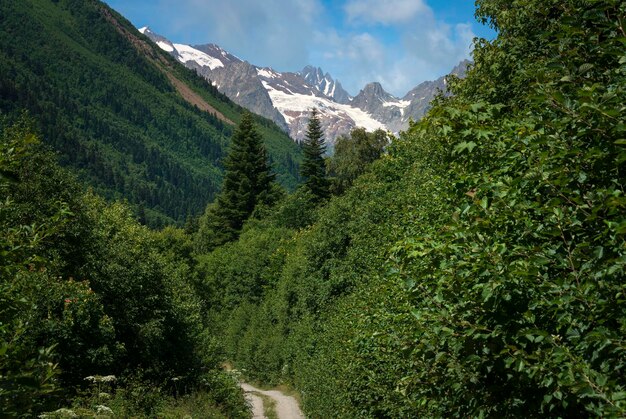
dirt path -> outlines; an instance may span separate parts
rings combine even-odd
[[[253,415],[252,419],[267,419],[264,413],[264,409],[263,400],[258,396],[253,393],[245,391],[245,399],[251,406],[252,415]]]
[[[262,390],[245,383],[239,384],[246,394],[246,399],[249,400],[252,405],[253,411],[253,419],[261,419],[265,418],[263,411],[263,402],[261,398],[254,393],[257,393],[271,398],[276,402],[275,409],[277,415],[279,419],[305,419],[305,418],[296,400],[292,397],[288,396],[277,390]],[[260,410],[258,404],[260,401]]]

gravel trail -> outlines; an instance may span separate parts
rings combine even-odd
[[[253,419],[261,419],[265,418],[263,411],[263,401],[253,393],[258,393],[271,398],[275,400],[276,404],[276,413],[279,419],[305,419],[305,418],[295,398],[286,395],[280,391],[276,390],[262,390],[246,383],[241,383],[240,386],[244,391],[253,408]]]
[[[247,402],[251,405],[252,419],[267,419],[264,413],[264,409],[263,400],[258,396],[245,390],[245,398]]]

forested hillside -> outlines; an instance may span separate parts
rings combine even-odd
[[[114,412],[117,417],[181,417],[197,408],[213,417],[246,417],[245,405],[233,379],[221,372],[222,355],[219,345],[202,315],[202,305],[194,289],[190,239],[181,231],[169,226],[158,233],[139,224],[129,207],[119,203],[109,204],[92,192],[85,193],[75,178],[56,163],[53,155],[43,149],[28,119],[9,120],[5,117],[0,120],[0,253],[0,411],[3,417],[36,417],[43,412],[73,407],[71,413],[61,410],[47,417],[110,417]]]
[[[126,198],[148,224],[157,226],[174,222],[183,223],[187,216],[200,214],[219,189],[222,177],[222,163],[234,128],[243,110],[194,73],[186,69],[142,35],[125,19],[97,0],[25,0],[0,2],[0,111],[6,114],[18,114],[25,110],[36,120],[44,142],[60,153],[61,163],[71,168],[97,192],[108,198]],[[256,120],[261,126],[273,165],[281,183],[290,190],[296,186],[300,149],[273,123],[260,117]]]

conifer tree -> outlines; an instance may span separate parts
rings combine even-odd
[[[308,125],[306,137],[304,141],[303,152],[304,156],[300,174],[305,180],[305,184],[317,199],[326,199],[329,195],[329,183],[326,174],[326,167],[323,155],[326,150],[320,121],[317,109],[313,107]]]
[[[246,219],[250,217],[258,203],[267,203],[271,199],[274,176],[271,171],[266,150],[263,144],[261,136],[255,128],[251,113],[245,113],[233,136],[230,151],[225,161],[225,173],[221,191],[217,198],[217,206],[213,214],[220,220],[221,227],[219,244],[236,238]]]

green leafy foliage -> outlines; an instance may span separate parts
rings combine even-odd
[[[624,415],[625,405],[620,401],[624,386],[620,371],[623,367],[622,337],[625,312],[619,308],[624,285],[624,238],[619,229],[624,217],[623,188],[619,120],[624,108],[624,69],[620,61],[623,32],[618,15],[624,11],[617,3],[597,2],[576,8],[560,4],[516,9],[505,16],[506,6],[489,9],[499,2],[483,2],[483,11],[492,10],[494,22],[502,31],[495,44],[477,51],[480,58],[499,46],[509,62],[527,62],[528,43],[540,53],[529,67],[516,67],[505,83],[516,96],[502,98],[473,89],[478,80],[502,80],[497,72],[478,61],[466,84],[460,84],[456,98],[440,104],[425,125],[425,135],[439,131],[444,124],[452,127],[444,139],[454,151],[450,157],[455,201],[449,209],[454,215],[441,231],[424,232],[415,242],[403,241],[396,249],[399,274],[408,281],[416,319],[415,332],[420,338],[411,355],[421,361],[414,374],[406,376],[406,393],[429,414],[504,416],[515,415]],[[534,28],[544,28],[531,37],[519,30],[531,16]],[[541,51],[559,51],[559,58],[546,54]],[[539,81],[527,83],[533,70]]]
[[[158,405],[146,401],[186,395],[194,391],[216,395],[210,402],[241,416],[243,399],[235,385],[217,376],[221,361],[219,346],[201,315],[201,304],[194,290],[190,238],[181,231],[171,228],[156,233],[136,222],[130,209],[122,204],[109,204],[91,193],[84,194],[71,176],[57,166],[50,154],[42,150],[26,119],[9,125],[7,119],[2,121],[0,157],[3,177],[0,183],[3,199],[0,205],[0,225],[5,233],[0,238],[0,395],[0,405],[3,415],[11,417],[31,416],[61,406],[87,384],[84,377],[115,375],[122,386],[131,386],[133,377],[140,374],[145,396],[141,398],[153,408]],[[146,405],[130,408],[134,412],[151,413]],[[123,393],[127,387],[121,387],[122,408],[128,399]]]
[[[75,195],[74,187],[58,188],[67,179],[42,155],[30,153],[30,135],[4,135],[1,190],[7,193],[0,215],[7,233],[3,239],[2,335],[2,370],[39,384],[33,387],[9,387],[25,411],[36,411],[43,395],[55,388],[57,371],[49,362],[56,356],[61,368],[75,362],[84,370],[110,367],[125,375],[138,368],[149,382],[160,381],[165,392],[177,382],[199,387],[204,371],[212,378],[224,352],[247,376],[270,383],[288,382],[302,392],[304,407],[310,417],[620,417],[626,415],[624,267],[626,263],[624,176],[624,116],[626,64],[623,2],[608,0],[581,2],[480,0],[477,15],[500,31],[496,41],[477,40],[473,65],[465,80],[449,79],[454,96],[437,98],[426,118],[392,141],[385,154],[362,173],[347,171],[345,193],[325,201],[311,188],[303,188],[272,207],[265,206],[246,219],[239,239],[209,250],[174,228],[156,233],[138,225],[124,205],[108,205],[94,195]],[[48,330],[71,331],[71,346],[82,344],[85,350],[55,355],[50,347],[62,345]],[[238,397],[220,376],[207,384],[227,407]],[[34,338],[25,336],[26,324],[44,318]],[[198,231],[216,226],[219,218],[201,218]],[[57,376],[68,381],[73,379],[69,368]],[[104,354],[95,361],[80,354]],[[147,388],[137,383],[139,395]]]
[[[316,215],[317,202],[316,198],[308,188],[298,188],[298,189],[277,203],[268,216],[275,224],[288,228],[298,230],[312,224],[315,219]]]
[[[279,249],[284,241],[291,237],[291,231],[284,228],[253,223],[253,225],[248,225],[238,241],[219,247],[210,253],[198,256],[199,294],[207,308],[220,311],[225,308],[230,309],[245,301],[258,301],[262,296],[266,288],[273,285],[276,280],[273,276],[275,271],[282,265],[282,257]]]
[[[24,290],[17,278],[34,278],[45,260],[35,251],[65,224],[67,216],[67,207],[62,204],[55,205],[56,209],[46,222],[28,224],[15,222],[16,208],[9,191],[20,181],[20,169],[38,142],[28,129],[28,122],[24,119],[9,127],[3,117],[0,128],[0,160],[1,166],[0,188],[2,199],[0,203],[0,223],[3,233],[0,237],[0,330],[0,408],[4,414],[10,417],[16,417],[33,413],[46,406],[42,398],[57,390],[55,379],[59,371],[52,354],[54,346],[33,341],[29,331],[31,324],[37,321],[35,314],[37,309],[31,294]]]
[[[382,156],[385,147],[390,143],[389,135],[384,131],[379,129],[371,133],[362,128],[356,128],[351,132],[349,137],[343,135],[337,139],[334,148],[334,155],[328,160],[327,169],[328,174],[331,179],[331,189],[334,194],[340,194],[350,187],[356,178],[366,171],[369,165]]]

